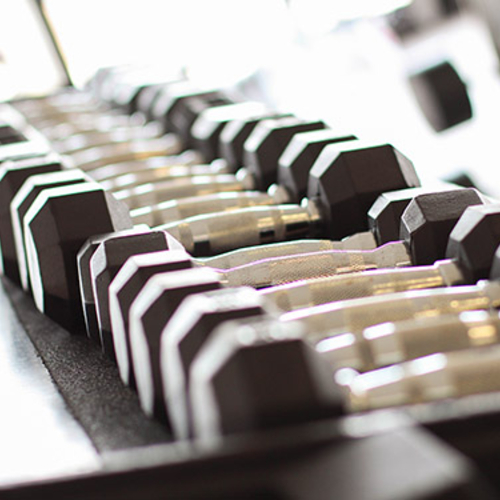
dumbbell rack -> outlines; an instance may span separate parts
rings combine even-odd
[[[36,310],[29,298],[5,278],[0,295],[0,324],[3,332],[10,328],[16,337],[30,339],[57,389],[62,395],[69,410],[63,417],[76,420],[97,451],[97,458],[81,465],[91,470],[79,473],[74,471],[41,477],[34,481],[12,483],[7,478],[0,483],[0,498],[30,499],[35,498],[118,498],[123,499],[194,498],[335,498],[334,492],[343,491],[355,498],[364,498],[356,485],[365,474],[384,474],[383,470],[392,460],[395,468],[399,454],[415,454],[419,470],[393,476],[391,483],[380,485],[386,495],[404,488],[407,493],[421,487],[417,477],[430,473],[439,455],[421,460],[419,446],[430,438],[421,425],[473,458],[483,471],[493,475],[500,442],[496,427],[500,419],[500,395],[490,395],[414,408],[409,414],[398,411],[378,411],[366,416],[350,417],[341,422],[324,421],[252,436],[235,437],[215,444],[213,448],[172,442],[166,428],[143,415],[134,393],[122,384],[115,366],[103,357],[99,349],[83,337],[73,336]],[[14,366],[27,355],[18,352],[6,359]],[[77,437],[68,452],[78,454],[83,446]],[[389,449],[396,454],[376,461],[375,455]],[[471,433],[464,435],[464,418]],[[13,433],[22,433],[22,429],[11,429]],[[370,498],[380,498],[372,490]],[[2,413],[8,412],[8,400]],[[429,470],[421,470],[425,462]],[[365,434],[370,437],[353,438]],[[355,461],[364,456],[366,461]]]
[[[344,422],[325,421],[256,436],[236,437],[217,444],[214,449],[172,443],[165,428],[144,416],[134,393],[121,383],[116,369],[88,339],[73,336],[37,311],[29,298],[10,282],[3,280],[0,322],[2,329],[12,328],[16,336],[28,336],[70,410],[98,452],[98,461],[91,464],[92,471],[43,477],[36,481],[0,485],[0,498],[110,498],[145,498],[288,498],[285,493],[293,490],[294,498],[333,498],[329,493],[337,491],[355,491],[356,483],[363,474],[363,463],[357,463],[359,477],[348,473],[358,453],[366,457],[383,451],[387,446],[406,454],[413,452],[418,457],[418,446],[429,437],[402,412],[374,412],[371,416],[347,418],[358,419],[357,425],[372,436],[356,440],[354,447]],[[477,457],[485,467],[495,465],[489,454],[499,449],[495,425],[500,417],[500,396],[486,396],[464,402],[422,407],[413,414],[420,422],[466,453],[477,455],[478,443],[484,456]],[[391,489],[420,487],[418,481],[412,484],[410,475],[394,477]],[[475,442],[469,442],[460,423],[466,417]],[[372,467],[388,463],[374,460],[366,463],[366,473],[377,473]],[[73,453],[80,452],[80,442],[76,440]],[[430,472],[434,464],[429,456],[428,467]],[[12,363],[20,362],[13,357]]]
[[[19,338],[29,338],[36,350],[29,363],[42,363],[56,391],[61,394],[66,408],[60,418],[70,420],[78,435],[65,451],[77,455],[83,447],[93,456],[82,463],[83,470],[70,467],[25,481],[6,477],[0,484],[0,498],[119,498],[123,499],[190,498],[354,498],[401,498],[402,492],[410,498],[421,498],[422,478],[429,479],[449,457],[431,434],[437,435],[472,459],[482,472],[497,483],[495,465],[500,445],[495,429],[500,416],[500,397],[496,395],[471,397],[458,401],[429,404],[407,410],[376,411],[366,415],[347,417],[339,421],[327,420],[253,435],[237,436],[209,445],[174,443],[166,428],[145,416],[140,409],[136,394],[122,384],[115,366],[101,355],[101,351],[85,338],[71,335],[36,310],[31,299],[5,278],[0,303],[0,328]],[[441,498],[483,498],[481,481],[474,478],[474,471],[465,463],[448,472],[454,478],[454,489],[445,492]],[[14,351],[12,355],[13,371],[17,363],[26,362],[25,355]],[[405,468],[387,479],[387,470],[397,470],[401,457],[405,457]],[[477,497],[468,495],[477,488]]]

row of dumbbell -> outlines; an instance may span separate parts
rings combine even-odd
[[[469,192],[468,195],[469,197],[472,196]],[[452,198],[456,198],[455,194]],[[450,197],[447,198],[450,199]],[[164,338],[166,337],[164,336],[163,336]],[[193,274],[192,272],[191,274]],[[199,274],[198,272],[197,274]],[[472,199],[472,198],[471,197],[471,199]],[[476,202],[477,202],[477,201],[476,200]],[[344,253],[344,255],[345,255],[345,254]],[[456,273],[456,270],[455,271]],[[202,281],[203,281],[203,280],[202,279]],[[271,295],[272,295],[272,294],[271,293]]]
[[[297,236],[310,233],[314,230],[311,226],[316,226],[318,222],[317,207],[313,211],[314,217],[310,216],[311,208],[301,209],[297,207],[287,206],[274,210],[271,215],[268,210],[253,210],[245,213],[248,226],[242,231],[239,239],[232,233],[231,238],[227,238],[227,233],[221,230],[229,226],[221,215],[214,220],[214,227],[207,241],[201,246],[218,251],[225,250],[232,245],[236,247],[247,245],[252,242],[260,242],[262,236],[268,239],[288,239],[290,235]],[[194,231],[198,228],[193,224],[192,228],[183,223],[181,232],[176,227],[169,226],[170,233],[176,229],[176,235],[180,236],[184,233],[185,238],[180,238],[182,243],[190,250],[193,245],[185,245],[193,241],[200,242],[200,236]],[[268,222],[262,230],[263,222],[272,216],[274,225],[270,228]],[[225,218],[230,221],[236,219],[234,215],[226,214]],[[151,185],[147,187],[157,192],[158,185]],[[221,235],[222,244],[218,244],[217,235]],[[325,196],[318,199],[324,198],[324,204],[329,203]],[[277,227],[279,222],[283,222],[283,228]],[[369,245],[373,245],[373,239],[368,239]],[[194,184],[199,186],[199,177]],[[306,250],[311,250],[310,241]],[[287,225],[287,215],[291,222]],[[399,178],[392,182],[400,182]],[[241,222],[241,214],[237,215]],[[284,209],[286,214],[281,215]],[[292,229],[287,231],[289,225]],[[320,248],[325,248],[324,243]],[[331,229],[327,227],[325,232]],[[315,224],[311,223],[312,218]],[[298,218],[302,214],[302,219]],[[4,256],[8,253],[4,251]]]

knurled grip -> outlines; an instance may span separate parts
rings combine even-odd
[[[230,286],[251,286],[255,288],[261,288],[279,285],[305,279],[326,277],[344,273],[354,273],[382,267],[395,267],[406,266],[411,263],[405,246],[399,243],[390,243],[374,250],[368,251],[340,251],[334,250],[267,259],[259,261],[225,271],[223,281]]]
[[[415,318],[462,312],[470,310],[486,310],[500,307],[500,283],[485,281],[481,281],[475,286],[460,286],[438,289],[410,291],[330,303],[303,310],[286,313],[282,316],[282,321],[300,320],[305,323],[308,333],[308,337],[313,341],[318,341],[342,333],[351,332],[361,339],[362,331],[367,327],[391,321],[392,322]]]
[[[456,267],[454,263],[447,261],[441,261],[432,266],[422,266],[393,269],[382,269],[360,273],[356,273],[319,278],[312,281],[292,283],[262,291],[264,295],[275,303],[284,311],[290,311],[327,303],[362,297],[368,297],[410,290],[427,289],[462,284],[463,278],[458,268],[453,277],[449,272],[442,272],[447,267]]]
[[[368,339],[364,333],[365,342],[367,341],[373,362],[372,366],[379,367],[389,363],[397,363],[425,356],[437,352],[446,352],[500,343],[500,320],[498,312],[484,311],[474,311],[455,315],[446,315],[435,317],[424,318],[414,321],[404,321],[390,324],[391,330],[385,335],[372,337],[367,329]],[[370,330],[376,333],[375,329],[379,329],[382,327],[374,327]]]
[[[105,165],[128,161],[145,159],[156,156],[163,156],[180,153],[182,149],[182,144],[179,138],[173,134],[168,134],[160,138],[146,141],[137,141],[129,143],[123,143],[91,148],[82,152],[69,155],[75,163],[77,167],[85,171],[101,167]]]
[[[340,241],[307,239],[290,241],[270,244],[247,247],[228,252],[217,256],[197,259],[199,264],[220,269],[228,269],[245,265],[255,261],[284,256],[326,251],[333,250],[371,250],[377,247],[375,239],[372,233],[368,232],[364,232],[352,236]]]
[[[195,179],[189,178],[162,181],[155,183],[150,183],[133,187],[129,189],[114,191],[115,198],[125,202],[131,210],[140,207],[156,205],[164,201],[221,192],[243,191],[248,188],[239,181],[232,175],[225,174],[213,175],[199,176]]]
[[[133,125],[126,127],[111,129],[105,132],[101,130],[97,130],[82,134],[76,134],[63,140],[54,142],[54,147],[59,154],[71,154],[89,149],[93,147],[135,140],[145,140],[157,138],[162,135],[161,127],[156,123],[152,122],[145,126]]]
[[[211,255],[225,252],[239,248],[293,239],[306,236],[314,232],[314,228],[317,222],[308,212],[298,205],[289,204],[272,206],[252,207],[231,212],[200,215],[174,223],[157,227],[168,232],[184,245],[186,251],[196,256]]]
[[[164,224],[171,223],[199,215],[211,213],[223,212],[257,206],[265,206],[275,204],[275,199],[266,193],[255,191],[242,191],[238,192],[217,193],[203,196],[183,198],[178,200],[166,201],[155,206],[136,209],[131,212],[131,217],[135,223],[144,223],[152,227]]]
[[[124,115],[100,115],[90,120],[79,120],[78,123],[74,122],[63,122],[46,128],[42,131],[44,135],[49,141],[60,140],[63,138],[67,138],[75,134],[88,133],[97,130],[119,127],[125,127],[137,125],[137,121],[132,117]]]
[[[168,177],[170,173],[170,169],[176,169],[179,165],[188,166],[201,164],[205,161],[200,153],[189,150],[176,155],[154,157],[146,160],[141,160],[126,162],[122,162],[115,164],[110,164],[88,171],[91,176],[94,180],[101,181],[110,180],[123,175],[135,173],[141,169],[160,169]]]
[[[111,191],[115,191],[143,184],[154,183],[171,179],[176,179],[207,175],[215,175],[228,173],[228,168],[226,163],[222,161],[217,161],[210,164],[184,165],[170,165],[165,167],[149,168],[138,168],[137,172],[128,173],[109,179],[101,181],[102,186],[106,189]]]
[[[397,365],[397,377],[392,367],[378,370],[377,383],[373,384],[373,377],[372,373],[365,374],[355,378],[350,385],[350,404],[352,409],[356,411],[384,407],[412,404],[500,391],[500,346],[491,346],[487,348],[462,350],[445,354],[440,353]]]

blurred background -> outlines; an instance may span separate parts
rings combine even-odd
[[[500,11],[494,0],[250,0],[44,0],[0,0],[0,100],[50,93],[69,83],[82,88],[99,67],[116,65],[153,66],[168,75],[183,73],[200,84],[224,87],[242,96],[263,100],[276,108],[293,112],[305,118],[320,117],[331,126],[350,131],[361,138],[383,140],[392,143],[413,160],[421,177],[446,177],[465,170],[478,186],[489,194],[500,197],[500,156],[496,135],[500,112],[500,85],[497,41]],[[45,13],[53,38],[46,29],[40,11]]]

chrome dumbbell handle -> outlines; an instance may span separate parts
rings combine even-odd
[[[251,286],[255,288],[269,287],[305,279],[325,277],[345,273],[352,273],[364,271],[370,269],[405,266],[409,265],[410,261],[404,246],[390,243],[374,250],[368,251],[338,251],[334,250],[323,252],[295,255],[263,260],[227,270],[223,274],[223,282],[229,286]]]
[[[282,317],[282,321],[301,320],[307,326],[308,338],[314,342],[325,340],[320,349],[324,352],[328,351],[328,339],[342,333],[351,333],[357,337],[361,335],[364,328],[389,321],[398,321],[415,318],[462,312],[469,310],[486,310],[500,307],[500,283],[492,281],[481,281],[477,285],[469,286],[457,286],[448,288],[403,292],[325,304],[309,309],[285,313]]]
[[[425,289],[457,285],[463,283],[463,277],[452,261],[440,261],[432,266],[422,266],[393,269],[373,270],[366,272],[324,277],[305,282],[294,282],[273,288],[262,290],[262,294],[274,302],[284,311],[289,311],[311,307],[315,305],[361,297],[369,297],[410,290]],[[384,246],[372,253],[378,254],[385,250]]]
[[[278,205],[272,206],[253,207],[232,212],[200,215],[174,223],[159,226],[159,228],[168,232],[183,244],[186,251],[194,255],[207,255],[220,253],[237,248],[265,244],[276,241],[283,241],[302,237],[315,233],[314,229],[318,222],[315,214],[311,214],[298,205]]]
[[[126,143],[121,143],[92,148],[81,152],[70,155],[76,166],[86,171],[101,167],[105,165],[134,160],[139,160],[157,156],[165,156],[180,153],[183,148],[180,139],[176,136],[172,134],[168,134],[156,139],[137,141]]]
[[[365,329],[361,338],[358,339],[358,345],[351,350],[355,352],[354,364],[346,364],[345,359],[341,361],[343,354],[338,352],[336,366],[349,366],[361,371],[365,371],[407,361],[439,352],[447,352],[491,345],[500,343],[500,319],[497,311],[488,311],[481,310],[431,317],[426,317],[403,321],[386,323]],[[328,356],[335,355],[332,350]]]
[[[136,140],[147,140],[161,137],[163,132],[159,124],[151,122],[145,125],[135,125],[113,128],[108,131],[95,130],[80,134],[75,134],[63,139],[53,141],[52,144],[55,150],[61,154],[73,154],[94,147],[101,147],[109,144],[113,144]]]
[[[106,165],[102,167],[88,171],[90,176],[95,180],[101,182],[112,181],[123,176],[136,173],[143,170],[154,170],[159,169],[168,176],[169,174],[169,169],[173,169],[182,166],[192,166],[201,164],[205,161],[199,153],[192,150],[188,150],[176,155],[153,157],[146,160],[139,160]],[[113,189],[114,185],[112,184],[106,187],[108,189]],[[121,183],[117,181],[118,186]]]
[[[276,198],[267,193],[256,191],[238,191],[232,192],[215,193],[207,195],[194,197],[190,197],[166,201],[154,206],[135,209],[131,211],[131,216],[136,223],[143,223],[152,227],[178,221],[203,214],[222,212],[257,206],[265,206],[284,203],[288,200]]]
[[[385,407],[428,402],[450,398],[454,398],[483,393],[495,392],[500,390],[500,346],[491,346],[487,348],[451,352],[447,354],[438,353],[394,366],[381,369],[358,376],[349,385],[349,397],[351,408],[356,411]]]
[[[302,254],[335,250],[374,250],[377,246],[373,233],[365,231],[339,241],[307,239],[260,245],[243,248],[212,257],[201,258],[197,259],[200,264],[215,268],[224,269],[239,267],[255,261],[290,255]]]
[[[230,192],[243,191],[249,189],[253,189],[253,186],[244,185],[231,174],[223,174],[217,175],[205,175],[194,178],[185,178],[173,179],[152,183],[145,184],[113,192],[115,198],[126,203],[130,210],[137,208],[156,205],[167,200],[177,199],[195,196],[201,196],[221,192]]]
[[[158,161],[159,165],[149,168],[145,165],[137,165],[137,170],[134,172],[127,173],[108,179],[101,181],[101,185],[106,189],[110,191],[117,191],[141,185],[185,178],[190,178],[209,175],[214,175],[229,174],[229,169],[227,163],[222,160],[217,160],[209,164],[204,164],[201,162],[194,164],[175,164],[169,161],[167,156],[164,166]],[[192,183],[196,183],[195,178]],[[93,176],[90,171],[89,175]]]

